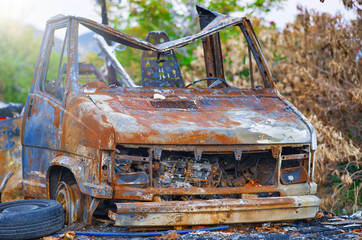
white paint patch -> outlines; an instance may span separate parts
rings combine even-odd
[[[166,97],[160,94],[156,93],[155,93],[153,97],[153,99],[158,100],[162,100],[166,99]]]
[[[96,89],[94,88],[90,89],[86,89],[85,88],[84,93],[95,93]]]
[[[112,99],[112,97],[105,95],[92,95],[91,97],[93,101],[97,102],[99,101],[101,101],[99,102],[108,100]]]

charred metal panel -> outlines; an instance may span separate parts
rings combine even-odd
[[[163,43],[156,45],[116,30],[116,29],[103,25],[91,20],[83,18],[77,17],[63,17],[66,18],[71,18],[75,19],[85,26],[107,39],[126,45],[130,47],[139,49],[144,50],[149,50],[159,52],[165,52],[173,49],[182,47],[192,42],[203,38],[213,34],[223,29],[240,24],[243,20],[242,18],[226,16],[220,14],[219,16],[200,32],[193,35]]]
[[[79,95],[69,99],[67,109],[65,112],[62,130],[62,144],[61,149],[67,152],[94,159],[99,159],[98,151],[101,149],[114,149],[115,146],[114,141],[114,131],[112,126],[108,119],[107,112],[101,111],[94,101],[92,101],[90,97],[86,95],[81,96]]]
[[[29,104],[27,110],[25,118],[24,116],[25,121],[24,138],[23,144],[28,147],[40,147],[54,150],[59,149],[60,143],[60,137],[61,133],[60,131],[62,118],[63,116],[64,110],[61,102],[48,94],[43,92],[39,94],[34,94],[30,96]]]
[[[84,194],[92,196],[98,198],[111,198],[113,194],[113,189],[106,184],[99,184],[99,176],[95,173],[97,173],[97,165],[92,163],[92,160],[83,158],[76,157],[63,156],[59,156],[52,161],[48,173],[51,171],[51,167],[60,166],[68,168],[73,173],[81,192]]]
[[[308,128],[310,132],[311,136],[311,150],[316,150],[317,148],[317,142],[316,133],[314,128],[308,119],[294,106],[279,93],[279,91],[276,91],[276,93],[281,100],[287,105],[287,107],[289,110],[294,112],[303,122]]]
[[[4,157],[1,162],[5,164],[2,166],[6,165],[6,163],[10,161],[14,161],[20,163],[21,163],[21,153],[18,153],[19,149],[17,149],[19,145],[21,124],[22,123],[22,119],[23,118],[19,117],[18,118],[2,120],[0,122],[0,148],[3,154],[6,154],[6,158],[10,160],[6,161]],[[5,174],[1,174],[0,177],[0,181],[2,180],[1,177],[7,175]],[[3,173],[2,170],[1,173]]]
[[[24,127],[23,158],[23,181],[24,191],[26,195],[36,197],[42,197],[46,196],[45,188],[46,184],[46,172],[49,166],[51,159],[55,158],[60,147],[61,126],[63,117],[64,110],[59,101],[54,99],[45,93],[31,95],[30,106],[29,104],[28,111],[24,117],[25,126]]]
[[[22,121],[22,117],[18,117],[18,118],[3,120],[0,121],[0,183],[4,183],[3,188],[1,192],[1,202],[4,202],[23,199],[21,184],[22,171],[21,164],[21,149],[20,132]],[[7,182],[3,182],[5,176],[11,172],[13,172]]]
[[[210,91],[194,89],[191,91],[180,89],[172,91],[176,95],[194,101],[197,108],[186,110],[174,108],[156,108],[152,107],[153,95],[150,91],[142,89],[136,90],[118,91],[115,95],[116,88],[108,92],[103,91],[103,94],[95,94],[89,95],[92,100],[105,115],[115,131],[115,141],[119,143],[172,144],[271,144],[306,143],[311,142],[309,128],[292,112],[288,111],[285,104],[274,94],[265,90],[258,90],[252,96],[246,91],[230,91],[220,92],[217,96]],[[167,101],[181,101],[180,97],[166,97]]]
[[[175,226],[194,225],[226,224],[237,223],[251,223],[268,221],[293,220],[303,218],[311,218],[315,216],[320,202],[316,196],[310,196],[259,199],[241,199],[237,200],[231,199],[196,201],[162,202],[142,203],[117,203],[117,213],[109,212],[109,217],[115,221],[115,225],[120,226],[156,226],[171,225]]]

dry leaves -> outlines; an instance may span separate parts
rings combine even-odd
[[[260,227],[256,227],[256,230],[259,232],[277,233],[283,233],[287,232],[283,229],[280,229],[278,225],[274,225],[276,226],[267,227],[269,226]]]
[[[70,232],[66,232],[57,236],[58,237],[51,236],[47,237],[43,237],[42,240],[73,240],[75,237],[76,236],[74,231],[68,231]]]

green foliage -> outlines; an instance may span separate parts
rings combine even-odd
[[[254,0],[248,3],[238,0],[222,0],[218,1],[200,0],[177,0],[173,1],[159,0],[130,0],[123,4],[108,2],[109,8],[107,9],[129,12],[129,15],[120,15],[110,19],[111,25],[116,27],[129,34],[137,36],[139,38],[145,39],[146,35],[151,31],[163,31],[167,33],[171,40],[179,38],[199,32],[199,26],[198,17],[195,6],[199,5],[223,14],[228,14],[239,11],[241,16],[245,15],[246,9],[249,12],[257,11],[268,12],[271,8],[279,7],[284,0]],[[137,81],[140,77],[139,62],[140,53],[137,56],[135,51],[126,49],[122,55],[127,57],[120,57],[121,54],[117,55],[120,62],[124,66],[131,76],[135,76]],[[186,70],[195,59],[193,52],[195,44],[190,44],[184,48],[176,51],[177,58],[181,66],[186,66]],[[228,39],[236,34],[236,30],[231,30],[220,36],[222,40]]]
[[[361,210],[359,209],[362,205],[362,188],[361,190],[362,182],[362,165],[357,162],[340,162],[336,170],[343,173],[342,177],[333,175],[329,176],[331,181],[335,187],[335,193],[340,193],[340,199],[334,202],[333,206],[332,211],[339,215],[346,214],[352,214],[355,212]]]
[[[40,44],[40,39],[36,39],[34,36],[34,31],[31,27],[25,26],[17,22],[0,19],[0,76],[0,100],[3,101],[19,102],[24,103],[31,87],[32,78]]]
[[[247,10],[250,12],[257,11],[268,12],[273,7],[279,7],[281,2],[286,0],[255,0],[249,3],[244,3],[238,0],[222,0],[218,1],[200,0],[178,0],[174,1],[156,0],[130,0],[125,5],[121,5],[110,2],[111,8],[130,12],[128,16],[121,15],[110,20],[111,23],[116,26],[122,26],[122,23],[127,23],[126,29],[132,28],[135,24],[141,28],[143,32],[147,34],[150,31],[161,30],[166,32],[171,36],[176,37],[180,37],[194,33],[198,30],[198,19],[195,6],[199,5],[220,13],[225,14],[236,12],[243,12]]]
[[[120,63],[124,66],[130,76],[137,84],[141,84],[141,75],[140,60],[141,52],[143,51],[133,48],[125,48],[124,50],[120,51],[116,51],[117,58]],[[134,27],[125,31],[126,33],[131,35],[140,36],[145,39],[147,33],[142,32],[142,30],[138,27]]]

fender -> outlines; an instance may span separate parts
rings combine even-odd
[[[65,167],[71,171],[76,180],[81,192],[84,194],[89,195],[96,198],[104,198],[111,199],[113,195],[113,190],[111,186],[106,185],[102,184],[98,184],[87,182],[86,174],[87,173],[83,170],[89,168],[87,162],[81,160],[70,156],[66,156],[62,155],[64,156],[59,156],[52,160],[48,169],[47,174],[47,189],[49,193],[49,181],[51,169],[55,166]]]

